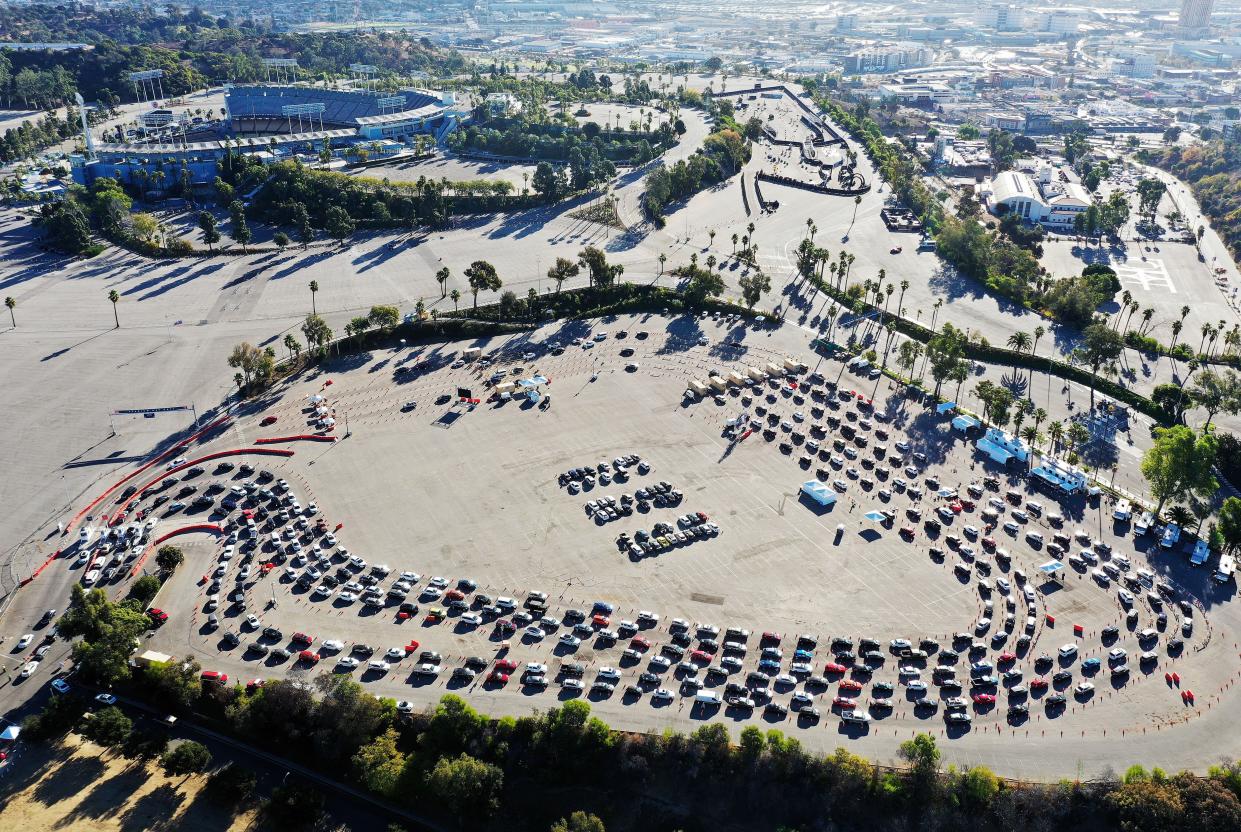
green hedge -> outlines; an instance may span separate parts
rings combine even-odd
[[[1096,378],[1086,369],[1052,358],[990,345],[968,343],[965,348],[965,356],[971,359],[996,364],[1002,364],[1045,372],[1062,379],[1093,386],[1095,390],[1125,404],[1165,425],[1172,423],[1167,413],[1148,398],[1105,378]],[[932,330],[918,323],[888,313],[883,315],[881,308],[845,296],[833,287],[822,285],[820,289],[846,307],[856,312],[879,311],[885,324],[913,339],[925,344],[936,334]]]

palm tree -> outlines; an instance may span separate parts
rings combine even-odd
[[[1052,444],[1050,449],[1054,453],[1064,435],[1064,429],[1061,421],[1054,421],[1048,424],[1048,437]]]
[[[737,245],[739,241],[739,237],[738,233],[734,232],[731,236],[732,248],[732,254],[735,255]]]
[[[1177,342],[1183,328],[1183,320],[1172,321],[1171,328],[1173,337],[1169,349],[1169,353],[1174,353]]]
[[[439,283],[441,287],[441,298],[445,298],[447,293],[446,284],[450,276],[450,272],[449,268],[445,266],[438,270],[436,274],[436,279]]]
[[[1114,329],[1119,332],[1121,328],[1120,322],[1123,315],[1128,309],[1133,296],[1129,290],[1125,290],[1122,294],[1122,302],[1120,308],[1117,312]]]
[[[10,311],[12,326],[16,327],[14,311],[17,304],[16,300],[11,296],[7,296],[4,301],[5,305]]]
[[[665,265],[668,258],[666,253],[662,252],[658,255],[658,261],[660,265],[660,269],[658,277],[663,275],[664,271]],[[733,235],[734,241],[734,246],[735,248],[736,235]]]
[[[1184,506],[1176,505],[1167,511],[1167,517],[1170,523],[1173,523],[1182,528],[1185,528],[1194,521],[1194,515],[1190,510]]]
[[[454,304],[454,313],[457,312],[458,306],[459,301],[461,297],[460,291],[454,288],[454,289],[450,291],[449,296]]]
[[[1031,346],[1032,340],[1030,335],[1023,331],[1017,331],[1009,336],[1006,343],[1010,347],[1019,354]]]
[[[115,328],[119,328],[119,317],[117,313],[117,305],[120,299],[119,293],[115,290],[111,290],[108,295],[109,301],[113,304]]]
[[[1033,448],[1036,447],[1042,436],[1034,425],[1025,427],[1020,433],[1022,438]]]
[[[315,303],[315,295],[319,289],[319,285],[317,280],[310,280],[309,287],[312,297],[312,314],[318,315]]]
[[[1151,321],[1155,312],[1154,307],[1147,307],[1142,312],[1142,324],[1139,329],[1139,335],[1145,335],[1151,325]]]
[[[752,238],[755,230],[755,224],[751,221],[747,226],[748,235]]]
[[[709,245],[713,245],[713,242],[717,232],[714,228],[708,231],[709,241]]]

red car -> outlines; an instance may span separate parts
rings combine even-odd
[[[780,634],[772,632],[764,632],[762,635],[761,640],[764,645],[770,644],[771,645],[780,645],[782,638]]]
[[[212,683],[222,685],[226,685],[229,678],[227,674],[212,670],[208,670],[201,673],[200,678],[203,683]]]
[[[246,685],[247,692],[252,692],[257,689],[263,687],[265,684],[265,680],[261,678],[256,678],[249,681]]]
[[[695,513],[700,522],[706,523],[709,519],[709,515],[704,512],[699,512]]]
[[[164,611],[158,608],[151,608],[147,610],[147,614],[155,623],[160,624],[166,623],[168,616]]]
[[[518,666],[516,662],[508,659],[501,659],[496,661],[495,666],[495,670],[506,673],[511,673],[515,671]]]
[[[854,709],[856,705],[856,700],[843,696],[838,696],[833,699],[833,706],[850,710]]]
[[[299,660],[308,664],[317,664],[320,659],[319,655],[309,650],[302,650],[298,655]]]
[[[641,636],[635,636],[630,643],[631,648],[645,651],[649,649],[651,645],[649,640]]]
[[[848,668],[845,666],[834,662],[830,662],[825,665],[824,670],[825,674],[843,674],[848,672]]]
[[[961,513],[963,506],[959,501],[955,501],[950,503],[949,507],[953,513]]]
[[[978,705],[985,705],[994,704],[996,700],[995,695],[991,694],[982,693],[980,694],[975,694],[972,698],[974,703]]]
[[[596,628],[605,629],[610,626],[610,620],[607,616],[600,614],[595,614],[592,618],[592,623]]]
[[[459,600],[464,599],[465,595],[461,590],[453,588],[446,592],[444,596],[445,600]]]
[[[1015,661],[1017,657],[1013,652],[1005,652],[1001,653],[997,660],[1001,663],[1005,663]]]
[[[968,499],[961,499],[960,502],[963,508],[968,511],[973,511],[975,508],[975,504],[972,500]]]
[[[1048,684],[1047,679],[1040,677],[1032,680],[1030,684],[1031,689],[1042,689],[1047,688]]]
[[[509,675],[497,669],[490,673],[487,679],[488,683],[499,685],[506,685],[509,679]]]
[[[994,538],[990,537],[984,537],[981,541],[984,548],[990,551],[995,549],[997,544]]]
[[[901,536],[909,539],[913,539],[915,535],[915,532],[913,528],[909,526],[903,526],[900,530]]]
[[[516,626],[508,619],[498,619],[495,625],[496,629],[505,632],[513,632],[516,630]]]
[[[691,660],[710,664],[712,660],[712,655],[703,650],[693,650],[690,655]]]
[[[841,690],[854,691],[860,691],[862,688],[862,684],[854,680],[848,679],[840,681],[839,686]]]
[[[260,424],[262,426],[268,426],[277,422],[277,417],[273,415],[270,415],[264,418],[263,418]]]
[[[295,643],[303,643],[308,645],[314,643],[314,637],[301,632],[294,632],[290,639]]]

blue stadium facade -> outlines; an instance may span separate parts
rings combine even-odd
[[[430,135],[438,144],[465,116],[457,110],[453,94],[409,89],[383,93],[367,90],[337,90],[305,85],[237,85],[225,90],[226,119],[221,129],[191,142],[94,144],[92,158],[85,155],[71,157],[74,180],[85,185],[104,176],[148,190],[159,187],[152,180],[170,185],[188,171],[194,185],[213,183],[221,159],[229,152],[255,154],[268,162],[297,157],[314,158],[327,145],[335,157],[350,158],[364,148],[369,158],[396,155],[418,135]]]

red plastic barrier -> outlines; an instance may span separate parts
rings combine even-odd
[[[255,447],[253,448],[236,449],[216,452],[188,461],[182,465],[164,472],[137,489],[134,494],[117,509],[118,514],[127,512],[132,504],[141,497],[143,491],[171,474],[184,470],[197,464],[215,459],[239,455],[252,454],[288,457],[294,455],[292,450]],[[93,567],[94,555],[86,566],[87,570]]]
[[[23,584],[33,580],[39,576],[42,571],[62,554],[62,550],[58,549],[41,564]]]
[[[224,529],[216,523],[202,523],[189,525],[172,530],[162,535],[151,543],[133,566],[130,573],[131,577],[138,574],[143,564],[151,552],[156,550],[158,546],[170,538],[178,535],[200,531],[211,532],[222,534]]]
[[[333,442],[337,439],[335,435],[307,434],[296,435],[281,437],[260,438],[254,440],[256,445],[262,445],[291,442],[296,441],[310,441]]]
[[[151,460],[116,482],[76,515],[66,528],[65,533],[70,533],[85,515],[89,514],[94,508],[114,491],[133,478],[181,450],[187,447],[205,433],[230,421],[232,416],[223,416]]]

